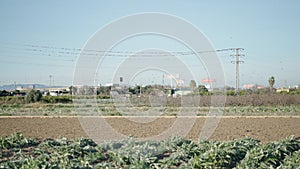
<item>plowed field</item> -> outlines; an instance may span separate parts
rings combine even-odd
[[[252,116],[246,117],[233,117],[225,116],[227,117],[222,117],[215,131],[210,138],[213,140],[230,140],[247,136],[258,139],[265,142],[283,139],[291,135],[300,136],[300,116],[282,116],[256,117]],[[25,136],[41,138],[57,138],[61,136],[69,138],[86,137],[88,136],[82,127],[80,122],[77,117],[33,117],[0,117],[0,136],[7,135],[16,132],[22,132]],[[156,135],[171,127],[177,117],[160,117],[148,123],[140,123],[131,121],[123,117],[105,117],[105,121],[117,132],[125,135],[138,137],[139,138],[145,138]],[[186,137],[190,139],[197,140],[197,139],[207,117],[197,117],[193,126]],[[86,117],[88,118],[95,119],[95,117]],[[97,130],[102,130],[98,128]]]

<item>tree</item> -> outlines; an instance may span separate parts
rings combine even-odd
[[[196,86],[196,81],[195,80],[191,80],[190,83],[190,88],[193,93],[195,92]]]
[[[199,85],[198,88],[199,94],[202,95],[207,94],[208,93],[208,89],[203,85]]]
[[[70,93],[71,95],[75,95],[77,92],[77,87],[73,86],[71,86],[69,87]]]
[[[84,86],[78,87],[77,90],[77,94],[82,95],[92,95],[96,94],[96,91],[94,87],[85,85]]]
[[[273,89],[273,87],[275,83],[275,78],[272,76],[271,76],[268,81],[269,83],[270,91],[274,90]]]
[[[104,95],[109,96],[110,95],[111,87],[112,86],[101,86],[97,88],[97,95]]]
[[[3,91],[0,91],[0,96],[9,96],[11,94],[5,90],[1,90]]]
[[[27,94],[25,98],[25,102],[28,103],[32,103],[40,101],[42,98],[42,94],[39,90],[35,90],[34,89],[30,90]]]

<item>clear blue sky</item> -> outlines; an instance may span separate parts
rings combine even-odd
[[[124,16],[144,12],[161,12],[177,16],[186,20],[193,24],[207,36],[216,49],[236,47],[241,47],[245,49],[243,59],[245,63],[240,66],[240,85],[252,83],[268,85],[267,79],[273,75],[276,80],[275,86],[279,87],[286,84],[292,86],[300,83],[299,73],[300,51],[300,1],[296,0],[257,0],[251,1],[229,0],[216,0],[198,1],[194,0],[184,1],[142,1],[138,0],[124,1],[120,0],[102,1],[73,1],[69,0],[59,1],[47,0],[43,1],[33,0],[22,1],[12,0],[1,0],[0,5],[0,18],[1,22],[0,31],[0,85],[16,83],[34,83],[49,84],[49,75],[53,76],[55,85],[72,85],[74,67],[76,63],[76,55],[60,55],[59,52],[54,53],[50,49],[44,52],[30,51],[27,45],[53,46],[63,48],[82,48],[88,39],[99,29],[112,21]],[[233,86],[235,80],[234,76],[235,70],[229,52],[219,54],[225,72],[227,84]]]

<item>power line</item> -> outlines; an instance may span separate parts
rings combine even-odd
[[[71,67],[75,67],[73,66],[60,64],[54,63],[56,64],[42,63],[34,63],[30,62],[18,61],[9,61],[0,59],[1,64],[2,63],[12,64],[16,64],[25,65],[23,64],[30,65],[39,66],[54,67],[58,67],[62,68]]]
[[[34,59],[33,55],[42,56],[51,58],[55,57],[59,59],[54,61],[59,61],[54,64],[50,64],[49,62],[37,63],[29,62],[25,62],[21,60],[13,61],[9,61],[1,59],[1,62],[9,63],[22,64],[28,64],[40,66],[66,67],[69,65],[61,64],[57,64],[63,61],[68,62],[75,62],[77,57],[82,56],[89,57],[89,59],[94,59],[100,56],[111,57],[128,57],[129,55],[135,57],[149,57],[172,56],[172,55],[179,56],[194,56],[198,54],[203,54],[217,52],[222,52],[233,51],[237,52],[231,56],[235,56],[236,60],[231,63],[236,64],[236,90],[240,89],[239,88],[239,64],[244,62],[239,60],[239,56],[243,56],[238,52],[244,49],[240,48],[231,48],[212,50],[192,52],[194,51],[174,51],[169,53],[160,51],[146,51],[142,52],[130,51],[125,51],[107,50],[107,51],[91,49],[74,48],[64,47],[59,47],[44,45],[28,44],[14,43],[10,43],[0,42],[0,52],[2,48],[7,49],[11,49],[7,51],[8,55],[4,56],[21,58]]]
[[[103,55],[107,56],[124,57],[128,57],[128,55],[131,55],[138,54],[138,56],[149,57],[153,57],[154,55],[158,56],[169,56],[170,54],[175,55],[184,55],[182,56],[191,55],[202,54],[206,53],[221,52],[231,50],[233,48],[216,50],[203,51],[199,51],[195,52],[191,51],[177,51],[171,52],[149,51],[140,52],[132,51],[125,51],[105,50],[107,51],[101,50],[89,49],[75,48],[59,47],[43,45],[27,44],[16,44],[12,46],[10,44],[6,44],[4,43],[5,48],[9,48],[15,50],[27,51],[52,56],[56,56],[50,54],[61,54],[58,56],[63,57],[84,55],[87,56],[103,56]],[[3,46],[3,42],[1,43],[0,41],[0,45],[2,44]]]

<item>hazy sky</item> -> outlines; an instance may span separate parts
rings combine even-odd
[[[34,83],[49,84],[49,74],[53,77],[55,85],[71,85],[73,80],[73,74],[78,55],[75,49],[82,49],[88,40],[95,32],[118,18],[138,13],[149,12],[160,12],[177,16],[189,22],[202,31],[216,49],[239,47],[244,48],[245,57],[240,58],[246,62],[240,66],[240,85],[254,83],[268,86],[267,78],[274,76],[276,80],[275,86],[292,85],[300,84],[299,74],[300,52],[300,1],[296,0],[263,0],[246,1],[234,0],[216,0],[198,1],[194,0],[184,1],[142,1],[138,0],[124,1],[120,0],[100,1],[73,1],[69,0],[59,1],[47,0],[43,1],[33,0],[22,1],[12,0],[1,0],[0,5],[0,18],[1,22],[0,31],[0,85],[16,83]],[[235,86],[235,66],[230,62],[235,59],[230,56],[231,52],[218,52],[224,71],[227,85]],[[134,48],[128,48],[122,47],[117,50],[139,50]],[[104,77],[98,77],[102,83],[109,83]],[[206,77],[195,77],[199,80]],[[150,46],[148,48],[156,48],[157,46]],[[139,44],[144,39],[139,39]],[[203,66],[198,68],[203,71]],[[180,51],[185,49],[180,47]]]

